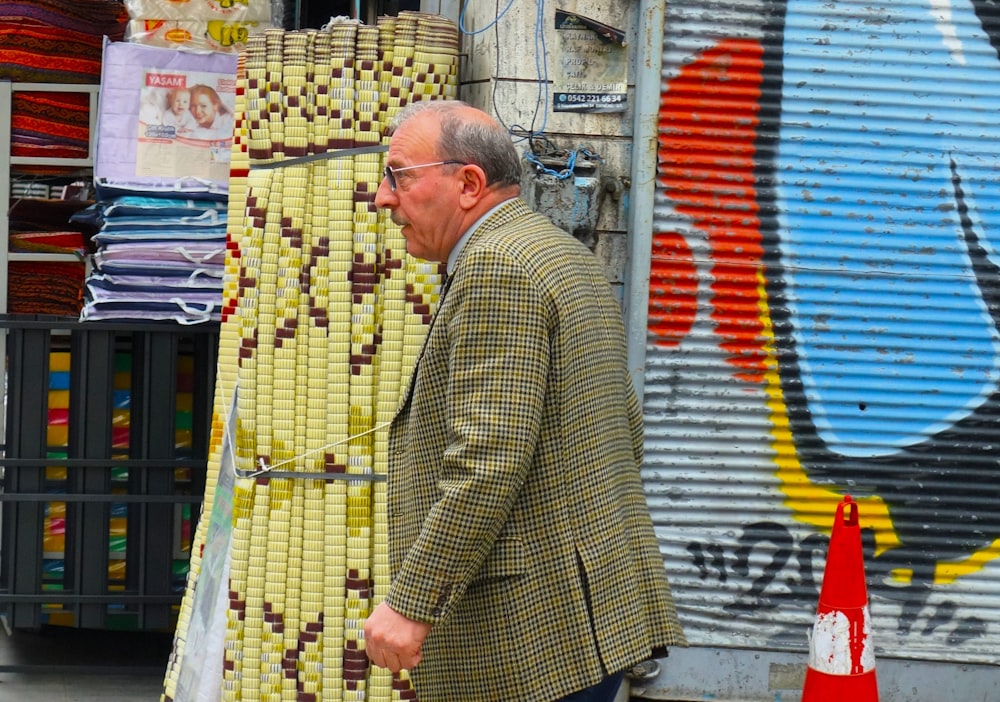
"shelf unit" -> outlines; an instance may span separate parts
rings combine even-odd
[[[12,261],[79,261],[73,254],[39,253],[9,253],[9,205],[11,196],[10,177],[11,167],[19,165],[56,166],[92,168],[94,163],[99,86],[87,84],[60,84],[0,81],[0,173],[6,177],[0,178],[0,201],[3,205],[3,210],[0,214],[0,308],[0,314],[7,314],[8,308],[9,265]],[[13,95],[18,92],[64,93],[68,92],[89,94],[89,127],[88,156],[83,158],[19,157],[11,155],[11,122]]]
[[[0,361],[6,361],[4,404],[0,424],[0,620],[3,626],[31,630],[51,622],[54,611],[64,626],[94,629],[128,627],[146,630],[170,629],[183,592],[174,573],[183,509],[191,508],[190,529],[193,534],[204,492],[214,394],[219,325],[215,324],[188,326],[164,323],[102,323],[55,316],[8,314],[11,261],[80,261],[72,254],[9,253],[11,190],[9,172],[18,165],[66,166],[92,170],[94,163],[99,85],[0,81],[0,166],[8,175],[0,179],[0,291]],[[11,113],[16,92],[85,93],[90,95],[89,155],[85,158],[14,157],[11,153]],[[69,352],[67,433],[65,445],[48,437],[52,351]],[[116,360],[124,353],[130,358],[127,448],[115,443],[115,404]],[[179,364],[190,357],[194,370],[191,377],[190,446],[178,445]],[[46,506],[57,502],[65,505],[64,546],[56,555],[45,550]],[[125,549],[122,553],[110,550],[112,509],[126,507]],[[125,576],[111,580],[108,560],[123,561]],[[53,479],[45,473],[49,468],[65,470],[65,478]],[[59,575],[47,570],[54,559],[61,562]]]

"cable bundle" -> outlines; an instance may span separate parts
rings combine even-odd
[[[386,127],[393,114],[410,100],[453,98],[457,92],[457,29],[438,16],[404,12],[370,27],[350,20],[335,21],[321,31],[270,31],[250,38],[241,61],[230,192],[230,242],[208,486],[194,545],[189,578],[161,700],[191,701],[193,670],[219,672],[213,683],[224,701],[293,700],[300,702],[413,699],[408,680],[368,665],[363,638],[364,620],[388,589],[389,579],[385,483],[387,431],[437,303],[442,265],[409,258],[397,226],[373,204],[381,179]],[[206,601],[225,601],[225,634],[216,664],[203,662]],[[216,553],[221,513],[226,513],[231,488],[231,517],[227,519],[228,579],[219,578]],[[354,156],[310,159],[313,154],[369,146]],[[226,447],[232,448],[232,481],[226,473]],[[235,421],[227,431],[227,418],[235,402]],[[211,582],[221,598],[205,591]]]

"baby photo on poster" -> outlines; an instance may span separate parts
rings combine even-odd
[[[146,69],[140,96],[141,102],[138,121],[136,175],[173,177],[188,176],[211,178],[223,177],[228,172],[234,124],[235,94],[235,80],[231,76],[214,73],[189,71],[163,71]]]

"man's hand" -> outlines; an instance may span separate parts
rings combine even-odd
[[[372,662],[395,673],[401,670],[414,668],[421,661],[421,646],[431,628],[430,624],[409,619],[391,609],[386,603],[382,601],[372,612],[365,624],[365,646],[367,655]]]

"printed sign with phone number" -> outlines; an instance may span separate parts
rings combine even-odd
[[[624,111],[626,106],[626,93],[570,93],[558,92],[554,94],[553,110],[558,111],[570,111],[587,109],[589,111]]]

